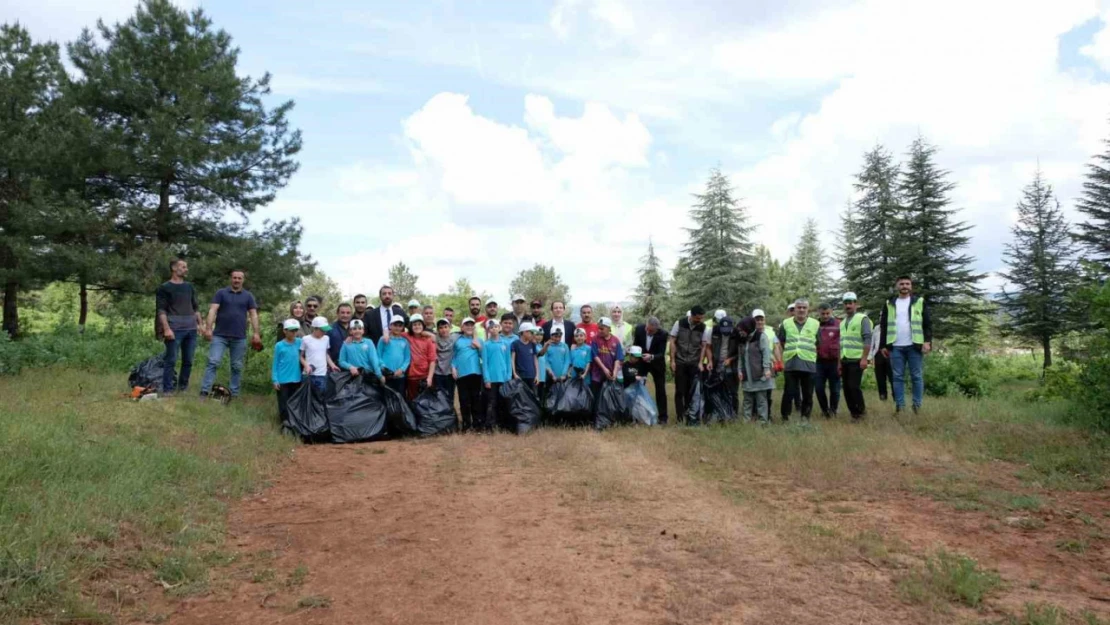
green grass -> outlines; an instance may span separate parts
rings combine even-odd
[[[138,571],[174,595],[204,591],[210,567],[228,564],[233,557],[222,550],[227,502],[256,488],[295,444],[276,430],[270,398],[247,398],[230,406],[188,398],[136,403],[124,399],[126,383],[120,376],[58,368],[40,369],[0,379],[0,493],[0,616],[2,622],[21,617],[96,614],[97,606],[91,586],[104,587],[118,571]]]
[[[331,606],[331,600],[329,597],[317,595],[313,595],[307,597],[301,598],[298,602],[297,606],[300,608],[312,609],[317,608],[326,608]]]
[[[903,577],[897,584],[905,599],[913,603],[936,605],[941,605],[945,602],[956,603],[978,608],[986,597],[1001,585],[1001,579],[995,572],[982,570],[976,561],[968,557],[938,549],[935,554],[927,558],[923,567]]]

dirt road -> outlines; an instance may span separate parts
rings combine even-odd
[[[886,573],[865,563],[800,563],[761,523],[708,485],[677,468],[590,432],[546,431],[527,438],[470,436],[358,446],[303,447],[268,490],[233,509],[229,541],[242,555],[242,564],[208,596],[178,602],[168,621],[175,624],[252,623],[404,623],[408,624],[567,623],[925,623],[930,616],[900,603]]]

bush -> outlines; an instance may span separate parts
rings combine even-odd
[[[1088,361],[1081,372],[1073,398],[1077,398],[1079,406],[1073,413],[1074,420],[1081,425],[1110,433],[1110,345],[1110,341],[1103,341],[1101,355]]]
[[[971,348],[959,347],[948,353],[935,353],[927,358],[924,373],[925,392],[932,396],[950,396],[961,395],[969,397],[981,397],[989,395],[996,385],[992,374],[995,367],[992,358],[976,353]]]
[[[1040,401],[1062,399],[1074,399],[1080,395],[1081,382],[1080,377],[1083,369],[1077,364],[1070,361],[1058,361],[1045,370],[1043,379],[1040,386],[1026,393],[1026,399],[1033,401]]]

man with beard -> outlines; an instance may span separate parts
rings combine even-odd
[[[343,303],[337,307],[336,315],[337,319],[336,324],[332,324],[330,329],[327,333],[329,340],[328,354],[332,359],[333,362],[338,363],[341,349],[349,334],[349,324],[353,316],[351,304]]]
[[[657,317],[652,316],[643,324],[638,325],[634,328],[632,346],[641,348],[642,359],[654,383],[656,401],[659,412],[659,424],[666,424],[668,420],[668,409],[666,385],[665,355],[667,344],[666,336]]]
[[[582,329],[586,332],[587,344],[592,345],[599,332],[598,324],[593,322],[593,310],[591,305],[587,304],[580,308],[581,321],[577,326],[578,329]]]
[[[482,310],[481,299],[475,296],[468,299],[468,304],[469,318],[475,322],[474,333],[479,340],[485,340],[486,336],[484,325],[487,318],[481,314]]]
[[[670,331],[670,365],[675,377],[675,395],[676,419],[680,422],[684,422],[686,409],[694,381],[703,369],[701,361],[703,336],[705,329],[704,319],[705,311],[699,304],[690,309],[690,315],[676,322]]]
[[[352,317],[353,319],[357,319],[362,321],[365,327],[367,323],[368,299],[364,294],[357,294],[352,301],[354,309]]]
[[[394,289],[388,285],[383,285],[379,291],[379,297],[381,304],[377,307],[370,309],[367,314],[366,333],[367,337],[377,345],[385,338],[388,342],[389,329],[395,317],[400,317],[404,326],[408,324],[408,318],[400,305],[394,303]]]
[[[908,276],[900,276],[896,281],[895,290],[897,295],[889,299],[882,311],[879,324],[881,335],[880,341],[883,355],[889,358],[892,374],[893,385],[892,390],[896,413],[902,412],[905,404],[905,375],[908,367],[912,383],[912,408],[915,414],[920,410],[923,398],[923,359],[931,350],[932,326],[930,312],[923,297],[912,293],[912,279]]]
[[[809,301],[804,299],[797,299],[794,304],[794,316],[783,321],[777,332],[779,342],[775,347],[777,360],[783,363],[785,380],[780,414],[784,422],[788,420],[795,405],[799,404],[802,418],[808,422],[812,411],[814,387],[814,380],[817,368],[818,343],[820,326],[817,320],[808,316]]]

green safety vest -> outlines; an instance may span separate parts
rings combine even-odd
[[[864,352],[864,343],[862,331],[862,321],[867,317],[865,313],[857,313],[852,316],[850,322],[847,318],[841,322],[841,358],[855,360],[862,359]]]
[[[912,343],[919,345],[925,343],[923,328],[923,320],[924,298],[918,297],[911,305],[909,309]],[[886,335],[888,344],[894,344],[897,333],[896,320],[897,309],[894,303],[888,300],[887,305],[887,330]]]
[[[802,329],[798,330],[795,320],[791,318],[784,320],[782,324],[785,334],[785,341],[783,351],[783,361],[786,362],[796,356],[807,362],[817,362],[817,350],[816,345],[820,324],[815,318],[809,317],[806,321]]]

